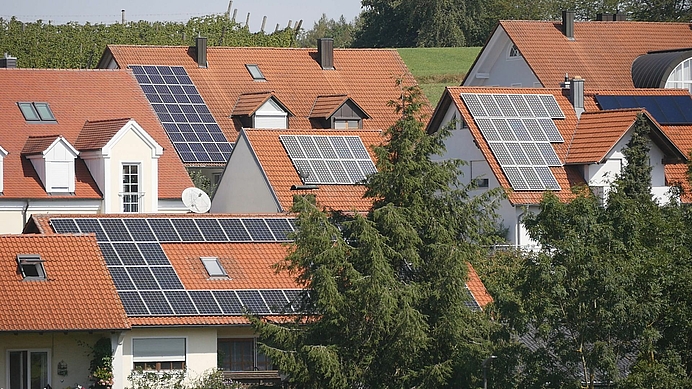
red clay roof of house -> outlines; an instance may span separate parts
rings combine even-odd
[[[273,92],[258,92],[256,93],[245,93],[240,95],[231,112],[231,115],[236,116],[249,116],[255,113],[258,108],[273,96]]]
[[[319,205],[331,209],[347,211],[368,211],[372,206],[372,200],[364,199],[365,188],[361,185],[319,185],[319,189],[311,190],[291,190],[292,185],[302,185],[301,180],[280,140],[279,135],[330,135],[341,136],[356,135],[360,137],[375,163],[376,159],[372,147],[381,145],[384,140],[381,131],[371,130],[321,130],[317,129],[303,130],[290,129],[284,130],[245,129],[244,134],[248,139],[255,154],[266,176],[278,199],[283,210],[290,210],[293,203],[293,196],[297,194],[314,194]]]
[[[60,137],[60,135],[45,135],[43,136],[29,136],[22,150],[21,149],[21,154],[28,155],[39,154],[45,151],[54,141]]]
[[[475,139],[480,150],[485,157],[490,167],[500,184],[504,188],[511,203],[516,204],[538,204],[543,196],[543,191],[513,191],[498,162],[492,153],[487,142],[476,125],[472,116],[461,98],[461,93],[497,93],[520,94],[550,94],[554,95],[558,104],[565,115],[565,119],[555,119],[554,121],[563,138],[567,140],[571,139],[577,124],[577,118],[574,110],[567,97],[563,95],[562,89],[557,89],[477,87],[447,87],[444,95],[438,105],[438,109],[443,104],[442,100],[450,98],[462,115],[472,134]],[[561,188],[561,191],[552,191],[559,198],[565,200],[575,198],[571,187],[585,184],[584,180],[578,175],[569,173],[564,167],[550,167]],[[553,148],[560,160],[564,162],[568,149],[568,142],[560,143],[552,143]],[[437,115],[444,115],[443,111]]]
[[[484,285],[477,273],[471,264],[467,262],[468,269],[466,285],[469,290],[474,298],[481,308],[484,308],[488,304],[492,302],[493,300]]]
[[[5,303],[0,305],[0,331],[62,331],[85,330],[113,330],[129,328],[126,315],[95,239],[94,235],[14,235],[0,237],[0,295],[4,296]],[[39,254],[43,263],[47,278],[43,280],[24,281],[18,271],[17,254]]]
[[[159,160],[159,198],[179,198],[183,189],[193,185],[157,117],[131,73],[120,70],[60,70],[38,69],[0,69],[0,110],[6,131],[0,132],[0,146],[9,152],[4,161],[4,198],[47,198],[66,197],[47,194],[30,162],[20,155],[29,136],[41,136],[59,134],[65,137],[68,142],[75,144],[86,122],[131,117],[166,150]],[[57,122],[44,123],[38,122],[26,122],[16,102],[48,102]],[[69,198],[101,198],[101,194],[83,162],[78,158],[77,163],[75,194]]]
[[[634,124],[638,114],[645,112],[643,109],[628,109],[625,110],[599,111],[590,113],[586,112],[582,114],[572,139],[569,141],[570,145],[565,163],[582,164],[599,163],[603,161],[607,154]]]
[[[123,118],[121,119],[104,120],[94,121],[86,121],[76,141],[74,147],[79,150],[93,150],[102,148],[112,139],[115,134],[131,120],[130,118]]]
[[[309,117],[314,118],[327,118],[331,116],[343,103],[347,101],[348,96],[344,95],[333,95],[329,96],[317,96],[313,106],[309,115]]]
[[[352,98],[371,118],[363,120],[363,129],[381,129],[390,127],[400,116],[387,103],[391,100],[400,100],[401,90],[395,81],[400,78],[407,87],[417,83],[395,49],[334,49],[334,70],[323,70],[317,61],[317,49],[252,47],[208,47],[207,52],[208,68],[200,68],[192,53],[194,49],[187,46],[141,46],[109,45],[101,59],[101,66],[112,56],[122,69],[130,65],[156,65],[183,66],[199,91],[216,120],[229,140],[235,140],[241,128],[240,123],[231,119],[231,113],[240,95],[244,93],[274,91],[275,96],[295,115],[289,119],[289,128],[312,128],[309,117],[317,96],[345,94]],[[244,64],[258,64],[267,81],[254,81]],[[426,105],[422,113],[429,115],[432,109]]]
[[[558,88],[567,73],[571,76],[580,76],[588,81],[585,87],[591,89],[623,88],[634,88],[631,72],[632,63],[639,56],[651,51],[678,49],[691,46],[687,42],[692,41],[692,29],[689,23],[677,23],[614,21],[587,21],[574,23],[574,40],[570,40],[561,33],[562,22],[540,21],[502,20],[497,27],[505,30],[543,86],[550,88]]]

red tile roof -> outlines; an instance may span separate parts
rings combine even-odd
[[[639,56],[651,51],[678,49],[691,46],[687,42],[692,41],[692,29],[689,23],[632,22],[628,21],[590,21],[574,23],[574,40],[567,39],[561,32],[561,22],[505,20],[500,22],[498,27],[505,30],[543,86],[550,88],[558,87],[568,72],[570,76],[580,76],[587,80],[586,88],[598,89],[617,88],[634,88],[631,72],[632,63]]]
[[[245,93],[240,95],[236,103],[231,112],[231,115],[236,116],[248,116],[253,115],[256,111],[262,105],[273,96],[273,92],[257,92],[255,93]]]
[[[46,150],[54,141],[60,137],[60,135],[45,135],[43,136],[29,136],[22,150],[21,149],[21,154],[28,155],[39,154]]]
[[[468,262],[468,272],[466,284],[467,287],[478,304],[482,308],[493,301],[492,297],[491,297],[480,278],[475,270],[472,265]]]
[[[290,128],[312,128],[309,116],[318,95],[348,95],[372,118],[363,120],[363,129],[381,129],[390,127],[400,116],[386,103],[400,98],[401,90],[395,81],[401,78],[404,85],[415,85],[415,80],[396,51],[389,49],[334,49],[334,70],[322,70],[317,60],[317,49],[249,47],[209,47],[207,53],[208,68],[200,68],[190,52],[193,48],[186,46],[169,47],[161,46],[138,46],[110,45],[105,51],[100,63],[104,65],[112,57],[122,69],[130,65],[155,65],[184,66],[229,141],[235,140],[241,128],[240,123],[231,119],[230,115],[240,95],[245,93],[273,91],[275,95],[295,116],[290,119]],[[254,81],[244,64],[258,64],[267,81]],[[422,112],[429,116],[431,109],[427,105]]]
[[[16,235],[12,236],[0,236],[0,295],[4,296],[5,303],[0,305],[0,331],[61,331],[84,330],[113,330],[130,328],[126,316],[94,236],[90,235]],[[17,254],[39,254],[47,276],[47,280],[24,281],[17,270]]]
[[[79,150],[93,150],[102,148],[112,139],[115,134],[131,120],[130,118],[124,118],[120,119],[89,121],[87,120],[77,138],[74,147]]]
[[[580,164],[601,163],[607,154],[634,124],[638,114],[645,112],[641,109],[629,109],[625,110],[601,111],[582,114],[573,137],[569,142],[570,144],[566,158],[565,163],[574,164]]]
[[[20,155],[30,135],[36,137],[59,134],[74,146],[87,121],[109,120],[118,118],[131,117],[164,148],[165,152],[159,161],[159,198],[178,199],[183,189],[193,185],[158,119],[130,71],[112,70],[69,70],[27,69],[0,69],[0,110],[5,128],[12,130],[0,131],[0,146],[10,153],[4,160],[4,185],[3,198],[53,198],[66,196],[48,196],[30,162]],[[43,123],[26,121],[16,104],[21,101],[48,102],[57,122]],[[77,182],[75,193],[69,198],[101,198],[101,194],[83,162],[77,159]]]
[[[319,205],[331,209],[347,211],[368,211],[372,206],[372,200],[364,199],[365,188],[361,185],[319,185],[319,189],[311,190],[291,190],[292,185],[301,185],[301,180],[279,138],[280,135],[334,135],[338,136],[353,135],[359,136],[370,153],[372,160],[376,161],[372,147],[380,145],[384,141],[381,131],[369,130],[298,130],[294,129],[282,130],[245,129],[244,132],[266,176],[278,199],[283,210],[290,210],[293,203],[293,195],[314,194]]]
[[[331,116],[349,97],[345,95],[332,95],[330,96],[317,96],[309,115],[310,118],[327,118]]]

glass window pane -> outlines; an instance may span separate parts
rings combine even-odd
[[[26,121],[40,121],[40,117],[31,103],[19,103],[19,107]]]
[[[30,389],[42,389],[46,387],[48,383],[48,357],[47,352],[31,352],[31,384]]]
[[[34,103],[35,108],[39,115],[41,120],[46,121],[55,121],[55,118],[47,103]]]

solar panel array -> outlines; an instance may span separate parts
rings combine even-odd
[[[631,95],[616,95],[610,96],[600,95],[596,95],[596,100],[603,110],[630,108],[645,108],[654,118],[659,124],[666,125],[687,125],[692,124],[692,98],[688,95],[677,95],[659,96],[651,95],[647,96]]]
[[[281,135],[280,139],[304,184],[355,184],[364,180],[368,174],[376,173],[376,168],[360,137],[356,136],[328,136],[306,135]]]
[[[139,84],[164,127],[179,156],[184,163],[223,163],[228,161],[232,147],[221,130],[195,86],[184,68],[180,66],[130,66]]]
[[[161,242],[265,242],[288,241],[288,235],[295,230],[295,220],[288,218],[69,218],[54,218],[49,221],[56,233],[94,233],[126,312],[128,316],[185,315],[241,315],[247,311],[257,314],[291,314],[298,310],[303,290],[297,289],[240,290],[186,290],[162,248]]]
[[[550,169],[551,166],[563,166],[552,146],[551,142],[557,143],[565,142],[552,119],[565,117],[553,95],[525,94],[479,94],[463,93],[461,96],[472,115],[475,122],[514,190],[561,190],[560,185]]]

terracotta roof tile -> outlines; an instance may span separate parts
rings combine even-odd
[[[569,142],[570,145],[565,163],[575,164],[596,163],[601,163],[608,153],[633,125],[637,115],[645,111],[639,109],[630,109],[626,110],[621,110],[601,111],[589,113],[586,112],[582,114],[573,137]]]
[[[114,135],[128,123],[132,119],[128,118],[121,119],[93,121],[86,121],[76,140],[75,148],[79,150],[88,150],[101,149],[112,139]]]
[[[404,85],[416,85],[415,80],[396,51],[389,49],[334,49],[334,70],[322,70],[316,59],[317,49],[253,47],[209,47],[207,53],[208,68],[200,68],[190,53],[191,48],[187,46],[135,46],[111,45],[105,51],[104,58],[112,56],[122,69],[130,65],[157,65],[184,66],[228,140],[236,139],[242,126],[238,120],[234,121],[230,115],[240,95],[245,93],[273,91],[275,96],[294,114],[290,121],[291,128],[312,128],[309,117],[317,96],[326,95],[349,95],[371,118],[363,120],[363,129],[381,129],[390,127],[400,116],[386,103],[400,98],[401,91],[395,81],[401,78]],[[258,64],[267,81],[254,81],[244,64]],[[430,116],[431,108],[427,105],[422,109],[425,115]]]
[[[574,40],[570,40],[561,33],[561,22],[501,20],[498,28],[503,28],[516,46],[543,86],[550,88],[558,87],[568,72],[570,76],[580,76],[587,80],[586,88],[600,89],[615,88],[634,88],[631,72],[632,63],[637,57],[650,51],[678,49],[691,46],[685,42],[692,42],[692,30],[689,23],[632,22],[628,21],[587,21],[574,23]]]
[[[317,129],[305,130],[290,129],[283,130],[244,129],[245,133],[267,178],[277,197],[283,210],[289,210],[293,203],[293,195],[314,194],[319,205],[331,209],[347,211],[368,211],[372,206],[372,200],[364,199],[365,188],[361,185],[319,185],[319,189],[309,190],[291,190],[292,185],[301,185],[301,180],[280,140],[279,135],[331,135],[340,136],[355,135],[359,136],[368,150],[374,163],[376,159],[373,150],[373,146],[379,146],[384,141],[381,131],[369,130],[321,130]]]
[[[0,331],[48,331],[129,329],[129,325],[124,311],[95,239],[94,235],[15,235],[13,236],[0,236],[0,295],[5,297],[7,303],[0,305]],[[48,280],[24,281],[17,271],[16,254],[40,254]]]
[[[192,185],[191,181],[157,117],[132,74],[126,70],[61,70],[39,69],[0,69],[0,110],[4,126],[12,131],[0,131],[0,145],[10,153],[4,160],[4,185],[3,198],[56,198],[46,193],[31,164],[21,154],[29,136],[38,137],[47,135],[60,134],[69,142],[74,145],[86,122],[131,117],[165,149],[159,161],[159,198],[179,198],[183,189]],[[46,123],[26,122],[17,105],[18,101],[48,102],[57,122]],[[77,159],[77,186],[73,198],[100,198],[101,194],[84,164]]]
[[[60,137],[60,135],[46,135],[42,136],[29,136],[26,141],[22,150],[21,149],[21,154],[26,155],[39,154],[46,150],[54,141]]]
[[[258,92],[256,93],[245,93],[240,95],[235,105],[232,110],[231,114],[234,116],[249,116],[255,113],[256,110],[263,104],[273,96],[273,92]]]
[[[681,188],[681,202],[688,203],[692,203],[692,186],[690,183],[688,172],[688,165],[683,163],[679,163],[675,164],[667,164],[664,166],[667,186],[677,186]]]
[[[468,264],[468,274],[466,284],[467,287],[478,304],[482,308],[493,301],[492,297],[491,297],[477,273],[473,267],[469,262]]]
[[[331,116],[343,103],[347,101],[348,96],[344,95],[332,95],[330,96],[317,96],[317,97],[309,115],[310,118],[327,118]]]

